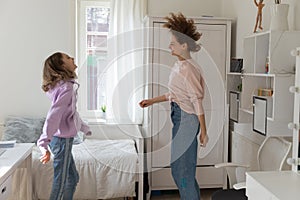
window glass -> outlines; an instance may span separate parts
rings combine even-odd
[[[78,60],[80,63],[79,72],[78,70],[79,81],[82,87],[80,91],[80,104],[79,108],[80,112],[83,112],[83,115],[93,117],[98,112],[102,113],[101,107],[106,104],[106,75],[105,68],[107,60],[107,40],[109,28],[109,17],[110,13],[109,2],[105,1],[79,1],[79,7],[77,15],[79,17],[78,24],[78,39],[77,44]]]

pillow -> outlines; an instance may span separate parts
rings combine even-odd
[[[36,143],[40,136],[41,135],[45,119],[46,118],[38,118],[24,117],[10,116],[5,119],[4,126],[4,131],[2,136],[2,140],[8,141],[9,140],[16,140],[17,143]]]

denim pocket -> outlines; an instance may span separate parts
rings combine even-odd
[[[65,145],[65,141],[62,141],[66,139],[64,138],[53,137],[51,142],[50,145],[51,150],[54,156],[54,157],[58,157],[61,153],[64,153]]]

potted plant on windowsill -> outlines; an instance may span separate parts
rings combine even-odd
[[[288,25],[288,21],[287,16],[288,16],[289,4],[283,4],[282,5],[281,0],[275,0],[275,4],[271,5],[271,19],[270,30],[276,30],[285,31],[289,29]]]
[[[102,114],[102,118],[105,119],[106,119],[106,109],[107,109],[106,105],[102,105],[101,108]]]

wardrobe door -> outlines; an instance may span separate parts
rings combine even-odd
[[[224,154],[224,140],[223,135],[225,124],[225,112],[226,102],[225,98],[226,90],[225,86],[226,68],[226,57],[228,56],[226,52],[227,48],[227,32],[226,25],[222,24],[210,24],[198,23],[197,28],[202,34],[200,41],[202,47],[200,51],[191,55],[197,62],[199,64],[202,71],[206,86],[205,87],[205,94],[203,104],[205,114],[207,131],[209,135],[210,141],[207,146],[199,151],[199,156],[198,165],[213,165],[220,162],[223,162]]]
[[[207,147],[201,151],[201,158],[198,162],[199,165],[213,165],[219,162],[223,162],[223,130],[224,126],[225,92],[224,83],[225,79],[226,51],[226,25],[202,24],[197,24],[197,28],[202,34],[201,42],[202,48],[199,53],[193,53],[192,56],[201,66],[206,79],[205,98],[203,102],[205,110],[206,120],[209,136],[211,141]],[[165,94],[168,90],[167,86],[171,69],[177,57],[172,56],[168,48],[170,39],[170,32],[166,29],[162,27],[163,23],[155,22],[153,33],[153,47],[153,58],[152,62],[153,72],[153,97]],[[168,102],[153,105],[152,114],[152,125],[153,129],[151,142],[152,152],[152,167],[167,167],[170,163],[171,134],[172,124],[170,120],[170,106]],[[213,75],[213,79],[209,78]],[[207,59],[211,60],[208,63]],[[215,96],[216,92],[218,96]]]
[[[223,80],[224,83],[225,81],[226,69],[226,58],[227,54],[226,49],[227,49],[226,42],[227,44],[226,37],[227,39],[226,32],[226,25],[214,24],[203,24],[199,23],[198,25],[197,23],[197,28],[202,35],[200,39],[200,43],[203,47],[202,51],[203,50],[207,51],[209,56],[211,56],[212,59],[218,68],[220,74]],[[195,56],[199,55],[198,53],[194,53]],[[205,67],[213,67],[211,66],[202,66]]]

